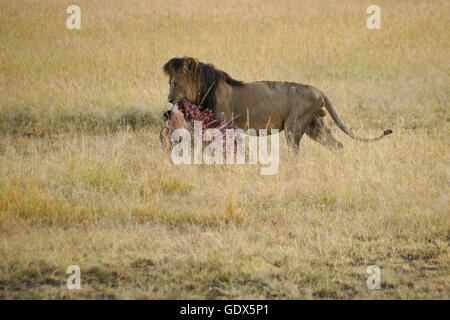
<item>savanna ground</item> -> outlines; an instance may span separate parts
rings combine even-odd
[[[449,253],[450,224],[449,213],[449,1],[440,1],[226,1],[0,1],[0,299],[171,298],[249,298],[302,299],[306,298],[381,299],[448,299],[450,290]],[[158,137],[160,112],[167,109],[168,83],[160,68],[171,57],[188,55],[210,62],[241,80],[285,80],[310,84],[326,92],[344,122],[361,136],[378,135],[382,129],[393,128],[394,134],[377,143],[365,144],[351,140],[333,126],[333,132],[345,147],[343,153],[334,153],[304,137],[298,159],[288,155],[284,135],[280,135],[281,149],[279,174],[261,177],[258,166],[175,166],[161,148]],[[81,30],[66,29],[66,7],[74,2],[82,8]],[[372,4],[380,5],[382,30],[367,30],[367,7]],[[78,265],[81,269],[81,290],[66,289],[67,266]],[[381,267],[381,290],[368,290],[366,284],[368,265]]]

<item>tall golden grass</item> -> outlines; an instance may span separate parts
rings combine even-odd
[[[449,2],[380,1],[382,30],[366,29],[366,8],[373,3],[361,1],[107,1],[77,1],[82,13],[81,30],[68,30],[65,26],[69,1],[0,1],[0,298],[274,298],[278,299],[327,298],[351,299],[380,298],[449,298],[450,284],[448,243],[450,238],[449,199]],[[304,137],[298,159],[290,156],[281,134],[280,172],[274,176],[260,176],[258,166],[175,166],[163,151],[158,140],[158,114],[167,108],[168,83],[160,68],[173,56],[191,56],[212,63],[241,81],[276,80],[303,82],[319,88],[329,96],[343,121],[360,135],[370,136],[392,127],[394,134],[375,144],[356,143],[336,129],[333,133],[345,146],[343,153],[333,153]],[[81,267],[82,290],[69,291],[65,285],[67,266],[74,264]],[[368,290],[366,267],[373,264],[380,266],[382,274],[381,290]]]

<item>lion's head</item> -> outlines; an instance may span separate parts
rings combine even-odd
[[[185,98],[202,107],[214,108],[216,101],[216,90],[222,80],[230,85],[241,86],[243,83],[232,78],[226,73],[217,69],[211,64],[207,64],[200,62],[196,59],[189,57],[182,58],[173,58],[166,63],[163,68],[165,74],[169,76],[169,82],[170,88],[168,97],[168,101],[174,104]]]

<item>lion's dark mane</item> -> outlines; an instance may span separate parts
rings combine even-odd
[[[195,60],[196,62],[195,66],[188,73],[188,78],[196,83],[199,89],[198,101],[193,102],[199,105],[201,102],[201,108],[207,107],[214,110],[216,103],[216,91],[221,81],[233,86],[242,86],[245,84],[241,81],[234,79],[225,72],[216,68],[211,64],[206,64]],[[176,73],[184,73],[185,61],[193,58],[184,57],[182,58],[173,58],[166,63],[163,68],[164,72],[169,75],[172,75]]]

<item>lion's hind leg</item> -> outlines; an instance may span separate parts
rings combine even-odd
[[[307,130],[312,119],[314,115],[314,111],[310,111],[298,118],[295,113],[289,116],[284,123],[284,129],[288,145],[297,155],[298,153],[301,140],[304,134]]]
[[[305,130],[302,130],[300,126],[298,125],[298,121],[295,116],[289,116],[284,123],[284,130],[287,142],[289,149],[295,153],[296,155],[297,153],[298,155],[300,142]]]
[[[291,151],[293,151],[296,155],[299,151],[299,147],[300,143],[303,133],[295,126],[295,122],[288,121],[288,123],[284,122],[284,130],[288,146]]]
[[[314,118],[310,123],[306,131],[306,133],[310,138],[331,149],[335,150],[343,148],[343,144],[335,139],[332,135],[330,129],[326,125],[323,119],[318,118]]]

